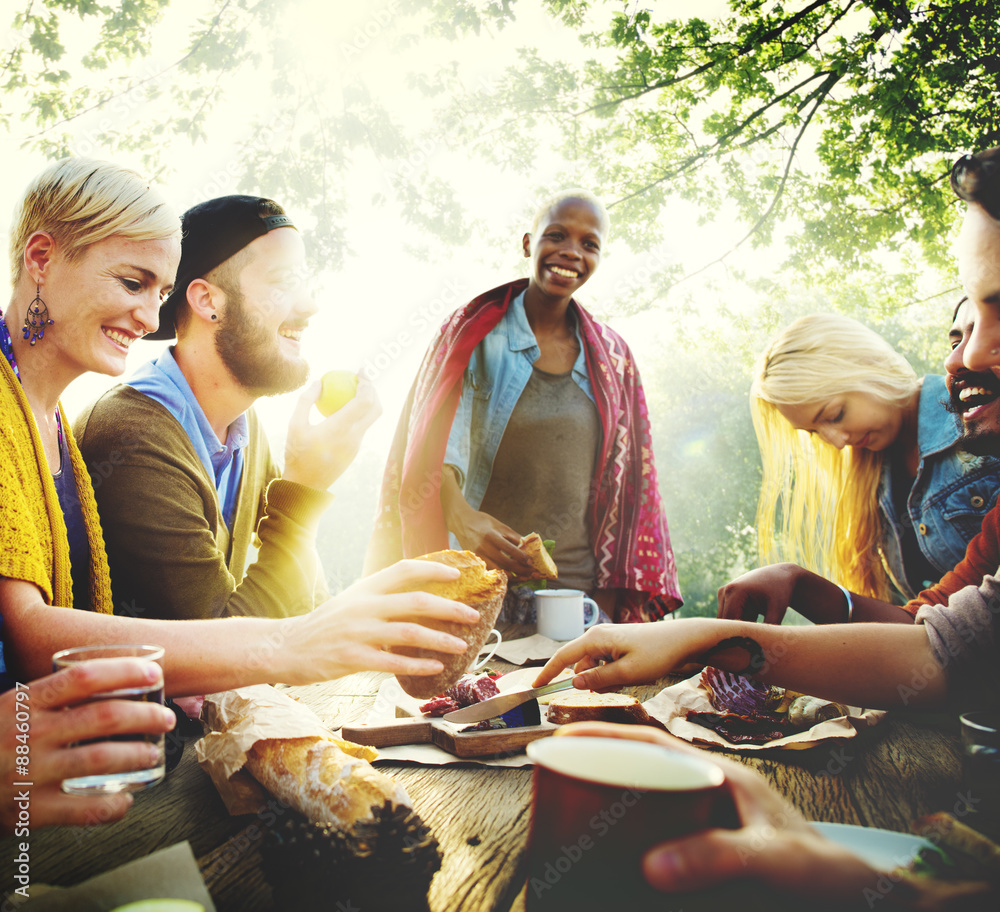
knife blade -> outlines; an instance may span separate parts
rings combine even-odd
[[[509,692],[472,705],[447,713],[442,717],[445,721],[455,723],[473,723],[496,717],[523,703],[536,698],[572,688],[573,677],[528,690]]]

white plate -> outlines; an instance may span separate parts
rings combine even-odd
[[[833,823],[816,822],[811,825],[828,839],[852,851],[861,857],[877,870],[888,872],[897,867],[908,865],[922,848],[933,848],[933,844],[924,838],[915,835],[876,828]]]

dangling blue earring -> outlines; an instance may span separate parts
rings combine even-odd
[[[36,296],[29,305],[23,325],[23,337],[33,347],[38,340],[43,339],[45,327],[54,324],[53,320],[49,318],[47,306],[40,297],[40,288],[36,283]]]

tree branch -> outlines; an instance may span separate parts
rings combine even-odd
[[[825,77],[826,82],[811,93],[799,107],[799,111],[822,91],[824,98],[829,90],[824,91],[824,87],[835,74],[819,71],[808,77],[798,84],[753,112],[737,125],[719,136],[711,145],[685,160],[677,169],[662,175],[654,181],[646,184],[629,194],[617,200],[615,204],[619,204],[644,193],[653,187],[680,176],[694,166],[714,156],[726,145],[730,139],[741,134],[746,127],[770,108],[806,84],[821,77]],[[780,121],[762,132],[756,133],[737,144],[737,148],[743,148],[768,137],[781,128],[784,123]],[[836,76],[834,83],[842,77]]]
[[[796,155],[798,146],[814,116],[841,77],[831,73],[824,84],[815,95],[812,107],[797,133],[790,149],[781,179],[769,206],[744,236],[722,255],[680,278],[669,287],[672,288],[718,264],[722,263],[756,233],[772,215],[782,196]]]
[[[577,113],[583,114],[595,112],[610,106],[616,106],[642,97],[648,93],[673,86],[698,76],[718,65],[719,59],[707,62],[682,75],[652,83],[647,82],[643,79],[644,88],[612,100],[601,102]],[[799,22],[804,17],[814,10],[830,4],[833,0],[818,0],[758,38],[735,47],[727,44],[712,46],[732,48],[729,59],[736,58],[773,40]],[[782,59],[778,66],[784,67],[803,56],[846,15],[858,0],[850,0],[807,45],[801,46],[799,52],[791,57]],[[884,26],[874,36],[877,40],[886,31]]]
[[[0,78],[4,75],[11,66],[19,48],[13,46],[6,62],[0,72]],[[23,14],[26,22],[30,16],[34,0],[28,0],[27,6]]]
[[[231,4],[232,0],[226,0],[209,27],[202,35],[193,47],[185,55],[166,67],[122,91],[116,92],[83,109],[56,122],[37,133],[27,137],[25,142],[31,142],[40,138],[55,129],[98,109],[108,103],[158,79],[168,72],[178,67],[193,56],[207,39],[213,34],[226,10]]]

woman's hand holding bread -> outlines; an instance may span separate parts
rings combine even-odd
[[[423,622],[447,622],[469,625],[479,622],[479,612],[455,601],[419,590],[423,587],[455,581],[459,575],[456,569],[432,561],[403,560],[373,575],[363,578],[309,614],[286,620],[291,649],[288,654],[297,656],[294,681],[286,674],[279,677],[289,683],[305,683],[338,677],[360,671],[371,670],[411,675],[435,675],[445,668],[438,659],[411,657],[388,651],[390,647],[411,646],[451,655],[464,653],[468,646],[463,639],[427,626]]]
[[[419,561],[446,565],[458,571],[459,576],[443,582],[425,584],[430,592],[442,598],[457,600],[476,613],[478,621],[472,626],[457,627],[435,621],[427,622],[433,627],[462,638],[467,647],[461,654],[442,656],[443,669],[438,674],[419,676],[397,673],[397,679],[405,692],[420,699],[426,699],[441,693],[457,681],[475,661],[500,611],[507,588],[507,575],[500,570],[489,570],[482,558],[468,551],[444,550],[421,556]],[[433,658],[423,653],[414,643],[394,650],[412,658]]]
[[[482,557],[491,569],[497,568],[520,577],[529,578],[533,568],[531,557],[520,549],[522,535],[490,514],[473,509],[464,498],[453,467],[446,466],[442,473],[441,490],[441,502],[447,528],[457,539],[463,548]]]

